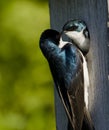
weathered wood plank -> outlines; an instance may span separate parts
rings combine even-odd
[[[96,130],[109,130],[109,82],[108,78],[109,68],[109,46],[107,34],[107,21],[108,17],[107,2],[106,0],[49,0],[50,12],[51,28],[61,31],[61,29],[63,25],[67,20],[72,19],[78,19],[78,18],[83,20],[87,23],[90,33],[91,40],[91,44],[90,51],[88,55],[88,65],[90,74],[90,78],[89,99],[89,107],[93,120]],[[68,120],[66,115],[62,104],[56,90],[55,91],[56,112],[57,126],[57,130],[68,130],[67,126],[68,124]]]

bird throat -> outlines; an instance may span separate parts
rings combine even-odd
[[[83,31],[79,32],[75,31],[69,31],[64,33],[67,35],[71,40],[72,38],[72,40],[77,47],[84,53],[84,52],[88,52],[89,48],[89,39],[85,37],[85,34],[84,36]]]

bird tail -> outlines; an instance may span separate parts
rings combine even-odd
[[[83,121],[82,130],[95,130],[94,126],[91,119],[90,115],[87,109],[85,107],[84,113],[84,117]]]

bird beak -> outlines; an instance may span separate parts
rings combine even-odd
[[[61,33],[58,35],[56,35],[56,39],[60,39],[61,35]]]
[[[56,36],[56,39],[58,39],[62,38],[63,32],[64,31],[60,32],[60,34]]]
[[[63,48],[66,44],[67,43],[63,41],[63,32],[64,31],[60,32],[60,37],[59,48]]]
[[[63,33],[63,31],[60,32],[60,37],[62,37]]]
[[[61,31],[60,35],[64,34],[63,33],[63,31]]]

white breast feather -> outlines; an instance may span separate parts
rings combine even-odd
[[[86,60],[82,53],[80,52],[82,56],[83,60],[83,68],[84,82],[84,95],[86,107],[88,108],[88,94],[89,80],[89,76],[87,64]]]

